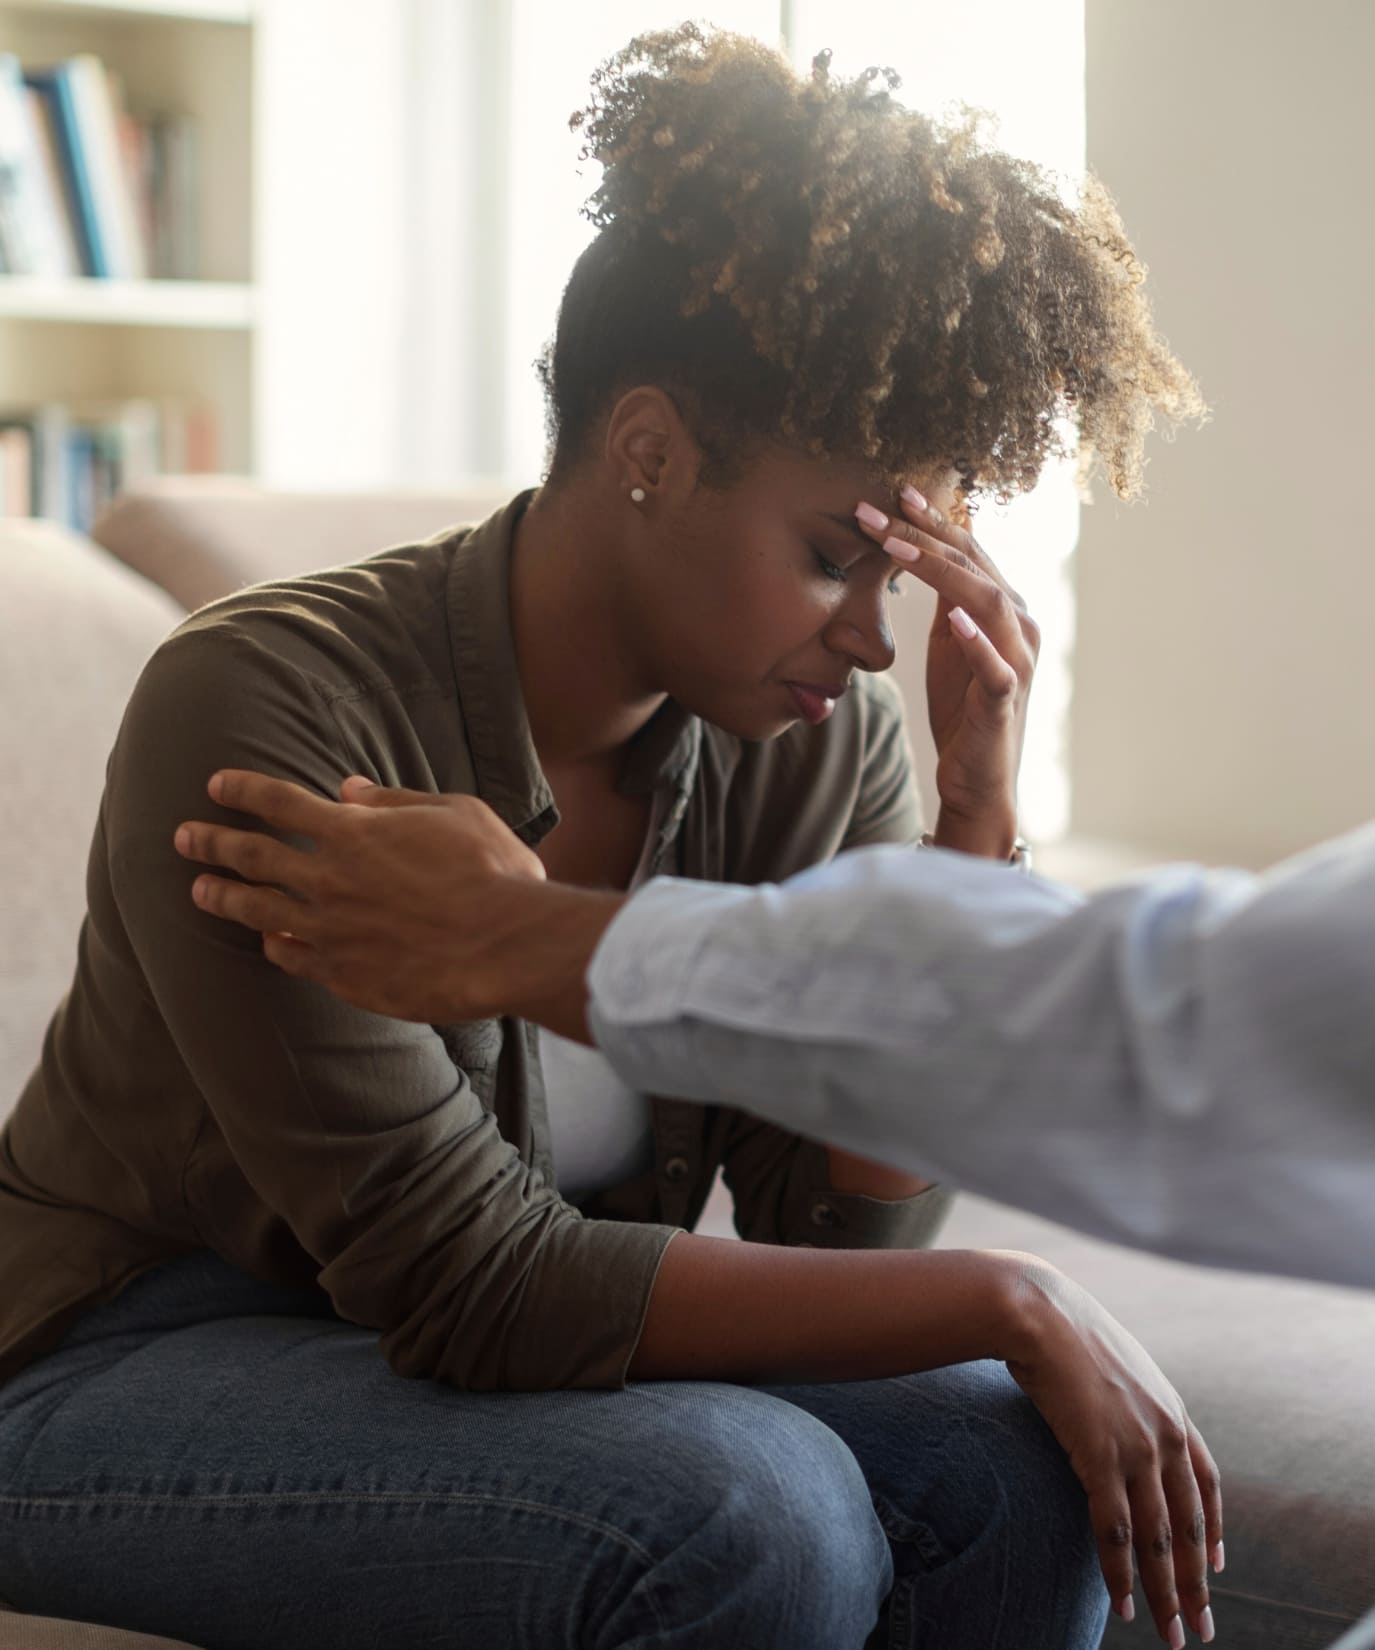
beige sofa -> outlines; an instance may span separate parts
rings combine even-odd
[[[82,906],[83,868],[108,745],[140,663],[184,609],[248,581],[299,572],[485,514],[496,497],[484,488],[440,496],[324,498],[264,494],[247,483],[163,482],[115,504],[95,529],[100,546],[45,524],[0,522],[0,772],[0,1117],[33,1060],[50,1009],[67,983]],[[1214,1588],[1219,1640],[1236,1650],[1324,1650],[1375,1597],[1375,1427],[1371,1415],[1375,1343],[1375,1297],[1188,1269],[1111,1249],[976,1199],[960,1200],[942,1241],[952,1246],[1019,1246],[1042,1252],[1095,1290],[1147,1345],[1183,1392],[1221,1464],[1227,1496],[1227,1571]],[[5,1613],[0,1607],[0,1650],[149,1650],[170,1641]],[[1114,1619],[1104,1643],[1114,1650],[1156,1642],[1148,1621],[1129,1629]],[[729,1212],[714,1199],[706,1224],[723,1230]]]

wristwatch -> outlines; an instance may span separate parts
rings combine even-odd
[[[1022,873],[1029,873],[1032,869],[1032,849],[1030,843],[1020,835],[1015,839],[1012,851],[1007,862],[1010,867]],[[921,836],[919,845],[924,848],[938,847],[931,832],[926,832]]]

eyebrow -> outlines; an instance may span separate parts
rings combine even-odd
[[[861,540],[867,548],[876,549],[882,549],[863,529],[853,514],[849,515],[825,512],[819,512],[822,518],[849,530],[852,534]]]
[[[818,512],[821,518],[846,529],[863,544],[865,550],[875,552],[880,555],[884,555],[883,547],[872,538],[861,526],[853,514],[848,515],[828,512]]]

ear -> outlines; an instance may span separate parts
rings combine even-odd
[[[690,433],[673,398],[657,386],[640,386],[626,392],[616,403],[608,421],[604,454],[610,478],[617,490],[628,495],[632,488],[642,488],[649,499],[677,504],[695,489],[702,458],[700,448]]]

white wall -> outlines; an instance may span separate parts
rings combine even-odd
[[[1371,67],[1375,60],[1375,4],[1353,0],[1089,0],[1087,73],[1089,162],[1112,188],[1150,272],[1159,323],[1214,405],[1213,424],[1152,449],[1149,502],[1127,509],[1102,500],[1084,512],[1078,568],[1078,634],[1071,744],[1073,830],[1136,842],[1154,851],[1260,864],[1375,815],[1375,540],[1367,495],[1375,433],[1375,228]]]

